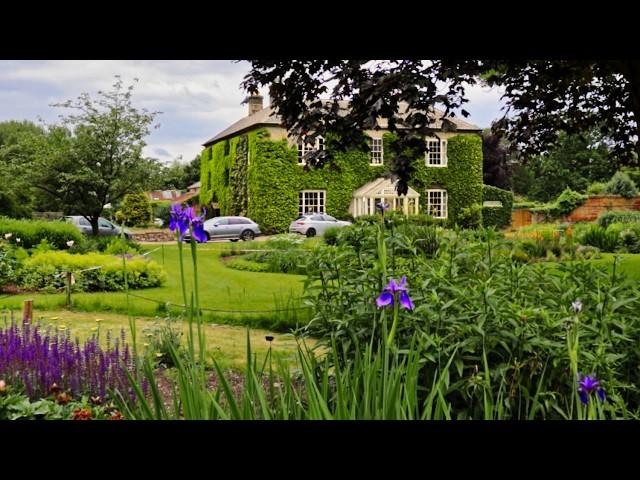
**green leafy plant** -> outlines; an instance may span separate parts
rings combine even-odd
[[[146,226],[152,222],[153,214],[153,210],[150,202],[146,194],[142,192],[138,193],[134,193],[126,194],[122,203],[121,208],[116,214],[116,220],[126,226]]]
[[[638,195],[638,190],[636,185],[626,172],[618,171],[614,175],[606,185],[605,190],[606,193],[614,195],[619,195],[625,198],[632,198]]]

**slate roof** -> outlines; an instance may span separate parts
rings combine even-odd
[[[281,126],[281,121],[279,116],[275,115],[275,110],[271,107],[266,107],[252,115],[244,117],[231,125],[224,130],[205,142],[203,146],[209,146],[219,141],[259,126]],[[448,117],[457,126],[457,130],[462,131],[482,131],[480,127],[465,121],[458,117]],[[436,129],[441,129],[443,112],[436,108],[436,118],[432,127]],[[340,102],[340,106],[343,110],[347,110],[348,102]],[[384,128],[387,125],[379,121],[379,125]]]

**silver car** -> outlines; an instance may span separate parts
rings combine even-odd
[[[228,239],[232,241],[237,241],[241,239],[245,241],[253,240],[257,236],[261,234],[259,225],[250,219],[245,217],[235,216],[226,216],[224,217],[215,217],[204,222],[204,229],[207,235],[207,240],[214,239]]]
[[[351,225],[351,223],[346,221],[340,221],[333,217],[326,214],[315,214],[301,215],[289,225],[289,233],[299,233],[308,237],[312,237],[316,235],[323,235],[328,228],[335,227],[343,227]]]
[[[100,217],[98,221],[99,231],[99,236],[115,236],[120,235],[123,229],[104,218]],[[65,216],[63,220],[74,225],[84,234],[87,235],[92,235],[92,228],[90,222],[83,216]],[[124,234],[124,238],[129,238],[130,234],[125,229]]]

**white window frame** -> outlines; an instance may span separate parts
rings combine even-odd
[[[324,151],[324,138],[321,136],[317,136],[314,144],[305,143],[304,144],[302,140],[298,140],[297,144],[298,154],[297,161],[298,165],[306,165],[305,155],[309,152],[314,151]]]
[[[425,154],[425,163],[427,167],[437,167],[435,168],[447,167],[448,163],[447,152],[447,140],[443,139],[439,139],[435,137],[429,137],[425,139],[427,148]],[[439,148],[439,163],[431,163],[432,155],[433,152],[431,150],[432,144],[436,144]]]
[[[311,207],[311,213],[324,214],[326,213],[326,190],[303,190],[299,192],[299,207],[298,211],[299,215],[305,215],[309,211],[309,207]],[[309,193],[314,193],[318,194],[318,201],[315,203],[307,203],[305,195],[305,194]]]
[[[427,199],[426,197],[427,205],[427,214],[435,218],[439,218],[444,219],[448,218],[448,194],[446,190],[442,189],[428,189],[426,191]],[[441,193],[440,201],[439,205],[441,206],[440,211],[441,215],[434,215],[432,212],[432,208],[431,193]]]
[[[384,163],[384,146],[382,138],[371,137],[370,165],[375,166],[382,166]],[[379,154],[379,161],[376,161],[374,154]]]

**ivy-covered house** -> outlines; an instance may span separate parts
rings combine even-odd
[[[385,165],[393,155],[389,147],[392,136],[381,122],[378,129],[365,132],[371,138],[370,151],[352,151],[334,155],[335,162],[319,169],[305,167],[305,155],[309,150],[331,148],[320,136],[314,145],[305,144],[288,135],[271,107],[263,108],[263,97],[253,94],[248,100],[248,115],[205,142],[201,158],[201,180],[200,203],[208,207],[214,215],[235,215],[248,216],[258,223],[265,232],[285,231],[291,221],[301,213],[322,212],[340,218],[375,213],[375,204],[383,200],[405,214],[428,213],[435,217],[456,219],[461,209],[483,203],[481,128],[457,118],[450,118],[456,127],[455,131],[442,132],[442,113],[437,111],[433,135],[428,139],[428,150],[424,157],[415,159],[415,174],[407,195],[399,197],[391,180],[384,179]]]

